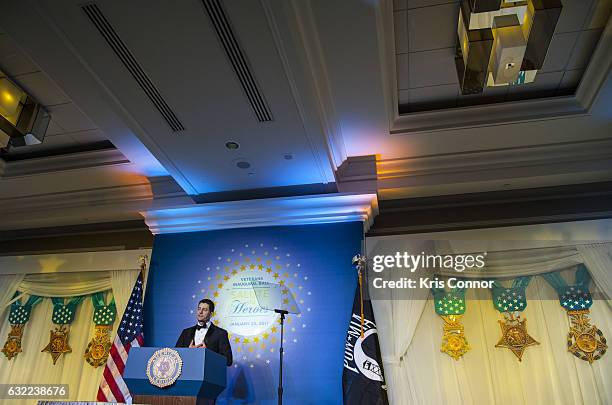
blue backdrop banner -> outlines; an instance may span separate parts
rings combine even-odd
[[[216,403],[252,403],[275,404],[278,378],[278,354],[280,331],[278,314],[260,310],[253,285],[276,284],[289,303],[293,297],[299,314],[288,314],[285,324],[284,401],[288,404],[342,404],[342,377],[344,345],[356,284],[356,274],[350,258],[361,251],[362,224],[358,222],[349,223],[238,229],[216,231],[158,235],[155,239],[145,302],[145,345],[173,347],[182,330],[195,324],[195,310],[200,299],[208,297],[216,303],[214,322],[229,332],[235,363],[228,370],[228,386]]]

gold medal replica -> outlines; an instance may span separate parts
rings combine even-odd
[[[434,296],[434,307],[436,312],[442,319],[444,323],[441,352],[446,353],[455,360],[459,360],[466,352],[471,349],[464,334],[464,327],[461,323],[462,317],[466,310],[465,293],[465,289],[454,289],[450,291],[446,291],[443,289],[431,289]]]
[[[601,331],[595,326],[590,324],[588,315],[590,310],[567,311],[570,318],[571,325],[567,341],[568,351],[577,357],[590,363],[601,358],[605,353],[607,349],[606,339]]]
[[[53,360],[53,364],[55,365],[58,358],[64,353],[68,353],[73,352],[68,343],[69,326],[65,325],[58,325],[55,331],[51,330],[50,333],[50,343],[40,352],[48,352],[51,356]]]
[[[21,345],[21,341],[25,324],[11,324],[11,330],[8,335],[7,339],[1,351],[2,351],[9,361],[14,357],[16,357],[18,353],[22,352]]]
[[[22,300],[17,297],[11,305],[11,309],[9,315],[9,322],[11,329],[1,351],[6,356],[9,361],[22,352],[22,340],[25,327],[30,317],[33,306],[40,302],[42,298],[38,296],[31,295],[23,305]]]
[[[502,335],[495,347],[500,348],[507,348],[516,356],[519,361],[522,361],[522,357],[527,347],[540,344],[527,332],[526,323],[526,319],[521,319],[521,313],[527,308],[526,289],[531,279],[531,276],[524,276],[513,279],[511,287],[504,287],[500,281],[495,281],[492,289],[493,301],[494,306],[504,317],[504,321],[499,319]]]
[[[501,327],[502,335],[501,339],[494,347],[501,347],[510,349],[515,354],[519,361],[522,361],[522,356],[526,347],[533,345],[538,345],[539,343],[528,334],[526,327],[526,320],[521,320],[520,315],[514,316],[513,314],[503,313],[506,317],[506,322],[500,320],[499,322]]]
[[[464,334],[464,327],[460,322],[463,315],[449,315],[445,316],[441,316],[444,322],[443,331],[444,329],[442,341],[441,352],[446,353],[454,359],[459,360],[465,353],[471,349]]]
[[[110,336],[112,327],[111,325],[95,325],[95,335],[89,343],[84,355],[85,359],[91,366],[96,367],[106,364],[107,359],[112,345],[110,340]]]
[[[546,281],[558,291],[560,304],[567,312],[570,322],[570,328],[567,339],[567,343],[568,351],[581,360],[587,361],[591,364],[595,361],[600,359],[606,353],[607,347],[606,340],[603,334],[595,325],[591,325],[589,317],[589,309],[593,304],[593,299],[589,289],[589,284],[591,280],[591,276],[584,264],[578,264],[575,276],[575,285],[567,285],[566,281],[557,273],[548,273],[543,275]]]

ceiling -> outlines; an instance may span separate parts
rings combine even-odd
[[[10,36],[0,31],[0,70],[46,108],[52,116],[43,144],[13,148],[6,154],[1,156],[2,159],[13,161],[36,156],[58,154],[65,153],[66,150],[78,151],[97,149],[101,147],[112,148],[112,144],[108,145],[108,140],[100,130],[40,68],[21,50]]]
[[[27,0],[0,5],[0,67],[49,109],[53,120],[43,145],[15,148],[0,160],[0,202],[11,217],[0,224],[2,230],[130,220],[165,210],[268,197],[283,198],[323,193],[376,193],[381,200],[574,184],[612,180],[612,87],[609,50],[599,37],[610,39],[609,1],[566,1],[542,78],[555,76],[554,95],[541,105],[548,113],[533,119],[486,113],[486,123],[460,122],[434,128],[432,123],[445,122],[449,114],[478,116],[483,107],[445,90],[457,85],[453,61],[449,75],[444,57],[454,46],[457,6],[455,1],[326,0],[241,2],[234,0],[191,0],[173,4],[161,1],[105,1],[84,5],[78,1]],[[444,106],[444,111],[405,113],[404,118],[427,124],[416,130],[395,130],[404,95],[413,105]],[[540,88],[538,82],[503,95],[508,109],[525,107],[524,95]],[[579,99],[584,93],[592,95],[582,110],[559,110],[559,100]],[[210,8],[222,9],[227,22],[222,40],[211,20]],[[239,143],[240,149],[230,151],[225,145],[229,140]],[[575,89],[581,75],[594,78]],[[394,62],[405,57],[406,71]],[[403,40],[392,40],[398,32],[404,32]],[[443,27],[431,34],[431,26]],[[436,24],[421,24],[431,18]]]
[[[82,9],[79,1],[68,2],[42,1],[39,8],[64,33],[64,42],[68,42],[93,74],[133,119],[139,139],[190,194],[300,184],[326,183],[333,180],[333,171],[316,148],[325,138],[314,139],[305,131],[299,109],[264,11],[258,2],[239,3],[230,2],[225,5],[239,45],[248,57],[248,69],[258,83],[274,118],[271,122],[258,122],[231,67],[201,2],[191,1],[179,3],[138,1],[128,2],[100,2],[98,10],[131,57],[142,69],[151,84],[180,122],[185,130],[173,131],[144,91]],[[237,141],[242,147],[237,151],[228,151],[224,146],[227,141]],[[248,170],[236,167],[238,161],[249,162]],[[285,154],[292,154],[293,160],[284,159]]]
[[[401,113],[493,103],[574,94],[610,15],[612,2],[608,0],[562,0],[563,7],[542,68],[538,71],[535,81],[521,86],[508,86],[486,87],[481,95],[461,95],[454,62],[457,37],[457,23],[460,1],[444,0],[394,0],[395,49],[399,107]]]

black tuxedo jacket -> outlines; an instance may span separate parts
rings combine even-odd
[[[224,329],[216,326],[211,322],[210,326],[207,331],[204,340],[206,348],[225,356],[227,360],[227,366],[231,366],[233,361],[232,352],[227,331]],[[175,347],[188,347],[194,338],[195,336],[196,326],[184,329],[177,341]]]

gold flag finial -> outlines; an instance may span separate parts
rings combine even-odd
[[[361,316],[360,335],[363,340],[364,337],[364,326],[365,320],[364,315],[363,292],[363,278],[362,273],[366,266],[366,261],[367,261],[366,257],[358,254],[353,257],[352,261],[353,265],[357,268],[358,274],[358,279],[360,295],[360,306]]]

